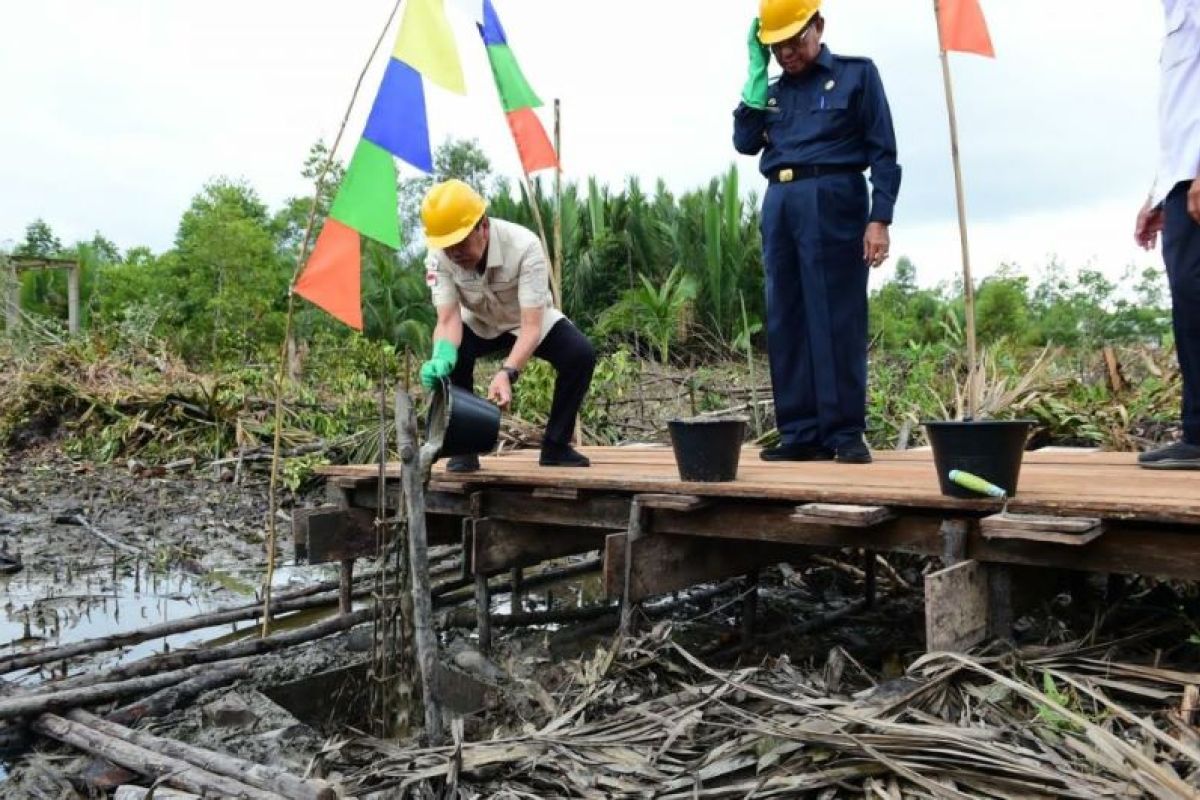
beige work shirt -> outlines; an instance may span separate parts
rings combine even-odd
[[[459,267],[440,250],[431,250],[427,258],[426,280],[431,289],[433,303],[437,308],[459,302],[463,322],[478,336],[485,339],[494,339],[507,332],[516,333],[520,326],[521,309],[544,307],[539,343],[564,315],[554,307],[550,286],[548,262],[539,238],[524,226],[489,217],[490,233],[484,274]]]

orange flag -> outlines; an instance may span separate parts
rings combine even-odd
[[[363,327],[360,292],[361,284],[361,240],[358,232],[330,217],[326,222],[303,272],[295,284],[294,291],[351,327],[361,331]]]
[[[984,16],[978,0],[938,0],[937,4],[942,51],[954,51],[978,54],[984,56],[994,58],[995,54]]]

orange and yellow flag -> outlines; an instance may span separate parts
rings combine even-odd
[[[978,54],[984,56],[994,58],[995,54],[987,26],[979,0],[937,0],[938,19],[942,50],[947,52],[954,51]]]

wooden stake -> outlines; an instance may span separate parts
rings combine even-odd
[[[437,642],[434,628],[429,576],[424,491],[424,477],[435,453],[419,447],[416,418],[411,399],[405,389],[397,387],[395,408],[395,424],[402,471],[403,492],[406,511],[413,604],[413,628],[422,687],[427,744],[436,745],[442,740],[442,717],[437,703],[435,682],[437,653]]]
[[[976,328],[973,285],[967,229],[965,200],[956,114],[948,54],[940,45],[943,40],[939,10],[940,0],[934,0],[934,6],[948,115],[956,193],[962,263],[968,358],[968,380],[966,417],[971,420],[978,411],[978,388],[976,382],[977,360]]]

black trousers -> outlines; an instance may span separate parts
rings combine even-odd
[[[576,417],[589,388],[596,361],[596,354],[590,341],[565,317],[555,324],[534,352],[534,356],[547,361],[557,372],[551,408],[543,440],[543,446],[566,446],[572,442]],[[475,362],[480,357],[503,352],[507,356],[516,341],[516,335],[506,333],[492,340],[479,337],[465,323],[456,365],[450,377],[452,384],[473,392]]]
[[[1191,182],[1177,183],[1164,204],[1165,220],[1163,235],[1163,252],[1172,299],[1174,332],[1183,385],[1182,418],[1184,441],[1200,446],[1200,225],[1187,214],[1187,193]]]

